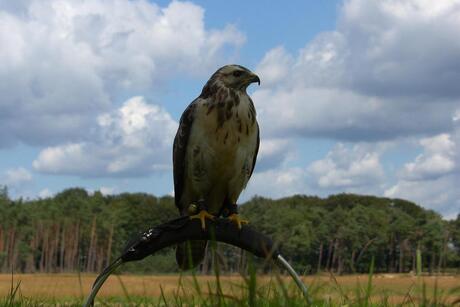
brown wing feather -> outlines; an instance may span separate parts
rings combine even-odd
[[[258,123],[256,121],[257,129],[257,138],[256,149],[254,154],[252,168],[250,173],[249,178],[251,177],[255,167],[258,153],[259,149],[260,141],[260,131]]]
[[[182,212],[180,201],[181,200],[184,187],[186,160],[186,152],[190,133],[194,118],[194,113],[196,105],[196,100],[194,100],[186,109],[183,113],[180,119],[179,127],[174,140],[173,151],[173,167],[174,181],[175,203],[180,212]]]

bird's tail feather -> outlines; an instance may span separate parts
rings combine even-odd
[[[207,241],[196,240],[190,241],[177,245],[176,250],[176,261],[178,265],[181,270],[185,270],[193,268],[197,266],[201,263],[204,258],[207,244]]]

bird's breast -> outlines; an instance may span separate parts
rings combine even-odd
[[[206,195],[214,205],[218,205],[218,209],[209,207],[217,213],[225,197],[232,197],[231,201],[235,201],[247,182],[251,173],[257,146],[258,125],[256,121],[254,108],[250,99],[247,95],[238,99],[219,104],[204,98],[197,104],[192,128],[190,132],[187,149],[187,170],[190,190],[194,197],[202,197]]]
[[[257,128],[255,111],[252,103],[249,97],[245,94],[240,94],[232,99],[227,100],[223,102],[204,102],[200,105],[200,109],[197,113],[199,118],[196,122],[201,126],[199,128],[202,132],[203,141],[207,141],[209,146],[213,148],[218,153],[231,155],[231,153],[256,141]]]
[[[257,125],[254,108],[250,99],[247,95],[243,95],[237,100],[232,100],[225,103],[217,103],[205,100],[201,101],[197,107],[196,115],[190,136],[189,145],[189,153],[190,161],[194,161],[193,164],[194,171],[197,175],[210,176],[213,174],[219,177],[232,177],[234,173],[247,168],[252,164],[252,160],[255,153],[257,141]]]

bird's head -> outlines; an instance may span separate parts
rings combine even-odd
[[[238,65],[227,65],[220,68],[215,72],[211,78],[222,84],[227,87],[236,90],[245,91],[250,84],[256,82],[260,85],[260,81],[259,77],[248,69],[242,66]]]

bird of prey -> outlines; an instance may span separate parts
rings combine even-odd
[[[186,109],[181,117],[179,127],[173,144],[173,159],[175,203],[181,215],[190,215],[191,219],[197,218],[201,220],[201,226],[205,229],[205,221],[222,215],[227,217],[239,227],[247,221],[241,219],[238,215],[236,203],[240,194],[245,187],[253,172],[259,148],[259,130],[254,105],[246,90],[250,84],[256,82],[260,85],[260,80],[258,76],[246,68],[239,65],[226,65],[217,70],[206,83],[199,97],[194,100]],[[192,241],[177,246],[176,253],[176,260],[181,270],[197,266],[203,260],[207,241]]]

